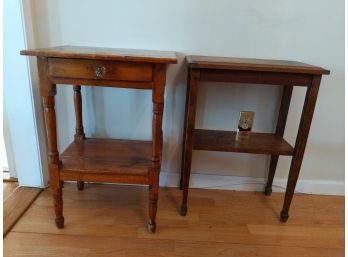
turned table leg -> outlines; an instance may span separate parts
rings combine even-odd
[[[152,168],[150,172],[149,179],[149,212],[148,231],[152,233],[156,232],[156,223],[157,205],[158,199],[159,181],[159,177],[161,166],[161,160],[163,140],[162,124],[164,103],[165,74],[165,65],[156,65],[154,69],[154,86],[152,96],[153,107],[152,130]]]
[[[293,89],[293,85],[283,85],[283,90],[281,102],[279,111],[277,125],[276,130],[276,134],[282,136],[284,135],[285,128],[291,99]],[[272,155],[271,157],[269,170],[267,183],[265,189],[265,195],[271,195],[272,191],[272,186],[279,157],[279,155]]]
[[[83,126],[82,109],[82,103],[81,90],[81,86],[79,85],[73,85],[74,95],[74,103],[75,113],[76,123],[75,134],[74,136],[75,140],[83,140],[85,139],[85,135]],[[77,187],[79,191],[83,190],[84,188],[84,181],[77,181]]]
[[[75,85],[73,86],[74,94],[74,105],[75,111],[76,125],[74,138],[77,140],[83,140],[85,139],[85,135],[83,126],[82,107],[81,87],[80,85]]]
[[[183,147],[182,173],[183,195],[181,208],[180,215],[185,216],[187,212],[187,203],[189,183],[190,179],[191,166],[193,143],[193,136],[195,124],[196,106],[197,99],[199,71],[198,70],[190,69],[189,71],[190,73],[188,83],[187,106],[186,105],[187,110],[186,117],[185,116],[186,121],[184,130],[185,140]]]
[[[321,75],[314,75],[311,84],[307,89],[305,101],[303,108],[302,114],[297,136],[292,160],[289,173],[287,185],[284,202],[282,210],[280,214],[280,219],[282,222],[286,222],[289,216],[288,214],[291,203],[295,189],[299,174],[303,158],[308,137],[313,116],[315,106],[320,84],[321,79]]]
[[[42,97],[44,110],[45,125],[48,143],[49,159],[48,157],[49,165],[48,169],[49,173],[50,187],[52,191],[54,203],[55,217],[56,215],[55,221],[57,228],[63,228],[64,226],[63,208],[62,189],[63,184],[60,180],[59,173],[59,153],[57,147],[57,135],[56,122],[55,105],[56,85],[51,83],[48,76],[49,72],[48,67],[48,59],[45,57],[38,57],[37,60],[39,75],[39,79],[40,93]]]
[[[59,154],[57,149],[56,118],[54,106],[55,104],[54,96],[44,96],[43,99],[44,111],[46,130],[48,138],[49,156],[49,168],[50,186],[53,194],[55,215],[56,215],[55,221],[58,228],[63,228],[64,226],[63,208],[62,191],[62,184],[59,179],[59,172],[58,168],[59,162]]]

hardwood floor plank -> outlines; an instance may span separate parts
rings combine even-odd
[[[306,249],[307,251],[308,257],[344,257],[345,255],[345,250],[343,249],[336,249],[318,248],[308,248]]]
[[[203,244],[199,242],[176,241],[175,248],[176,253],[182,256],[200,256],[204,257],[217,256],[221,257],[240,256],[249,256],[268,257],[272,256],[283,257],[292,257],[296,256],[307,257],[307,253],[306,248],[298,247],[268,246],[255,246],[248,244],[235,244],[225,243]]]
[[[12,232],[4,241],[4,251],[8,254],[5,256],[34,256],[32,257],[51,256],[55,257],[70,256],[79,257],[85,256],[92,257],[103,256],[107,257],[116,256],[197,256],[205,257],[216,256],[224,257],[235,256],[250,256],[267,257],[271,256],[284,257],[303,256],[301,257],[324,256],[331,257],[340,256],[344,256],[342,249],[330,249],[276,246],[257,246],[240,244],[220,243],[209,244],[202,242],[161,240],[112,237],[105,237],[83,236],[78,237],[69,235],[40,234],[34,233],[22,233]],[[35,243],[40,241],[40,245]]]
[[[150,239],[124,238],[120,237],[98,236],[81,236],[77,237],[73,235],[64,235],[37,233],[24,233],[12,232],[4,239],[4,252],[9,254],[7,256],[31,256],[35,257],[44,256],[55,256],[59,257],[66,256],[94,256],[150,256],[163,256],[159,253],[174,252],[174,243],[167,240],[158,240],[154,241]],[[57,246],[57,252],[50,255],[45,254],[45,250],[55,246]],[[81,255],[73,255],[75,252]],[[40,245],[36,243],[40,241]]]
[[[333,257],[342,256],[344,249],[344,197],[321,196],[298,194],[294,199],[291,218],[286,224],[279,222],[278,212],[282,204],[283,194],[275,192],[270,198],[255,192],[238,192],[219,190],[192,189],[190,193],[189,211],[186,217],[179,216],[179,210],[182,192],[176,188],[161,188],[159,193],[158,214],[157,218],[158,226],[155,234],[149,234],[146,228],[148,187],[141,186],[86,184],[85,191],[77,191],[75,183],[66,183],[63,190],[65,226],[62,230],[55,228],[51,192],[47,190],[43,191],[6,237],[4,243],[6,256],[76,256],[80,257],[115,256],[165,256],[169,257],[188,256],[255,256],[264,257],[273,256],[286,257],[291,256],[318,257],[327,256]],[[58,252],[52,250],[59,244]],[[40,247],[34,244],[40,240]]]
[[[302,236],[314,238],[336,238],[334,239],[344,238],[344,228],[336,228],[332,227],[328,228],[322,228],[307,226],[289,226],[283,225],[285,226],[265,225],[248,225],[248,228],[251,234],[261,235],[268,236],[266,235],[291,236]]]
[[[14,191],[18,185],[18,183],[16,182],[3,182],[3,200],[5,201]]]
[[[3,235],[4,237],[20,218],[23,214],[29,207],[31,204],[40,193],[43,189],[35,188],[23,187],[19,187],[10,195],[8,197],[4,203],[3,217],[4,225]]]

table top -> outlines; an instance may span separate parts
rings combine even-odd
[[[203,56],[187,56],[186,59],[191,68],[214,69],[221,69],[240,70],[253,71],[276,72],[294,73],[315,74],[329,74],[330,71],[322,68],[299,62],[293,61],[278,60],[256,59],[243,58],[225,57]]]
[[[122,61],[143,62],[173,64],[177,63],[177,58],[175,52],[167,51],[144,50],[132,49],[110,48],[93,47],[77,46],[73,46],[68,45],[64,46],[61,46],[45,48],[24,50],[20,52],[21,55],[38,56],[46,57],[69,58],[85,59],[104,60]]]

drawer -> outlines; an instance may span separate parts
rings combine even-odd
[[[152,81],[152,64],[150,63],[123,62],[107,61],[92,60],[78,59],[73,59],[49,58],[49,74],[54,77],[86,79],[103,80],[133,81]]]

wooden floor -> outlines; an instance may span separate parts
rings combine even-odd
[[[263,257],[280,256],[330,257],[344,256],[344,197],[318,196],[298,194],[294,198],[289,220],[286,224],[280,223],[278,216],[282,204],[283,194],[275,193],[270,197],[266,197],[260,193],[214,190],[192,189],[189,198],[189,209],[187,217],[180,217],[179,212],[181,190],[174,188],[161,188],[160,193],[158,215],[157,220],[158,226],[156,234],[148,234],[146,229],[147,209],[147,187],[87,184],[83,192],[77,191],[75,185],[66,183],[64,189],[64,205],[65,227],[62,231],[55,227],[50,190],[43,191],[29,209],[7,235],[4,240],[4,256],[61,257],[72,257],[157,256],[173,257],[184,256],[215,256],[242,257],[259,256]]]
[[[13,182],[9,181],[10,182],[3,182],[3,201],[5,202],[9,197],[10,196],[11,196],[18,186],[18,183],[17,182]]]
[[[13,182],[9,181],[3,183],[3,235],[5,236],[9,231],[15,224],[24,213],[31,204],[42,190],[43,189],[37,188],[23,187],[19,187],[17,182]]]

